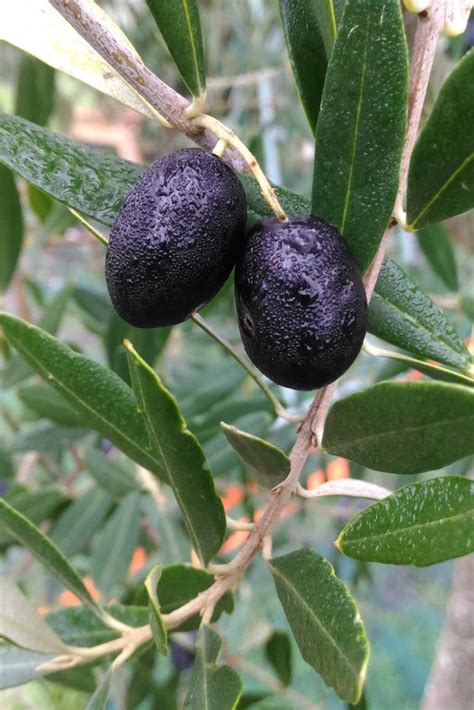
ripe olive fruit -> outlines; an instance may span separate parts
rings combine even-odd
[[[366,332],[367,314],[367,302],[363,284],[354,259],[347,244],[334,227],[320,219],[311,216],[293,219],[286,223],[280,223],[274,219],[259,222],[248,234],[236,264],[235,293],[240,332],[248,356],[258,369],[277,384],[298,390],[309,390],[327,385],[345,372],[359,353]]]
[[[140,177],[128,195],[116,219],[110,235],[105,268],[107,285],[112,302],[119,315],[131,325],[144,328],[177,324],[185,320],[214,296],[226,281],[235,263],[239,242],[243,238],[246,220],[246,202],[244,190],[234,172],[218,158],[199,149],[182,149],[155,162]]]

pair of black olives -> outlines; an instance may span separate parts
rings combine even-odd
[[[272,219],[261,221],[246,235],[246,198],[241,183],[231,169],[217,157],[198,149],[183,149],[156,162],[140,177],[127,197],[111,231],[106,261],[106,281],[113,305],[121,317],[132,326],[146,328],[177,324],[188,318],[217,294],[235,266],[235,294],[240,332],[246,352],[258,369],[277,384],[299,390],[319,388],[338,378],[352,363],[360,350],[366,332],[367,306],[364,288],[353,257],[346,243],[333,226],[312,216],[292,219],[284,224]]]

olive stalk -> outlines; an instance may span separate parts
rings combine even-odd
[[[292,422],[301,422],[302,416],[288,412],[275,396],[269,387],[260,376],[258,372],[252,365],[239,355],[229,342],[222,338],[199,314],[195,313],[190,318],[205,332],[213,338],[232,358],[238,362],[240,366],[244,369],[262,391],[272,405],[277,415],[286,420]]]

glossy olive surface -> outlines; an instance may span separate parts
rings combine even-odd
[[[335,228],[322,220],[312,217],[303,217],[280,223],[273,219],[263,221],[254,226],[247,236],[236,264],[235,292],[240,331],[246,352],[258,369],[276,383],[296,390],[312,390],[328,384],[344,373],[359,353],[366,332],[367,316],[367,303],[363,284],[354,259],[346,243]]]
[[[106,261],[106,280],[112,302],[119,315],[131,325],[143,328],[177,324],[185,320],[215,295],[227,279],[235,263],[238,247],[245,231],[246,203],[244,191],[234,172],[218,158],[199,149],[183,149],[167,156],[151,165],[140,177],[126,198],[111,231]]]

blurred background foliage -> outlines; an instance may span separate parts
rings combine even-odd
[[[178,399],[190,427],[202,442],[228,511],[236,518],[254,519],[264,501],[217,427],[221,419],[268,438],[288,451],[294,439],[293,428],[275,417],[259,390],[234,361],[192,322],[157,331],[138,331],[124,324],[112,310],[103,279],[104,250],[62,205],[16,179],[23,211],[24,245],[19,266],[3,298],[5,309],[60,332],[60,338],[128,378],[122,341],[127,336],[155,368]],[[131,463],[94,434],[81,428],[68,404],[30,373],[16,354],[5,352],[2,372],[0,462],[0,492],[35,523],[40,524],[74,562],[95,594],[124,603],[143,600],[143,579],[153,563],[191,562],[191,553],[176,508],[167,491],[162,491],[161,508],[141,494],[132,545],[117,550],[111,543],[120,527],[124,499],[136,490]],[[200,0],[208,79],[208,111],[235,129],[261,161],[271,180],[310,197],[314,143],[291,76],[276,0]],[[359,564],[342,557],[332,545],[341,527],[363,503],[352,500],[292,503],[276,531],[275,544],[282,553],[303,545],[313,546],[331,561],[339,575],[352,586],[373,644],[367,687],[369,708],[417,709],[434,655],[449,590],[452,563],[419,569]],[[177,131],[166,130],[88,88],[5,45],[0,45],[0,110],[18,114],[85,143],[99,145],[129,160],[147,163],[188,143]],[[436,241],[399,231],[390,248],[392,255],[447,313],[462,337],[468,339],[473,307],[472,215],[466,214],[435,228],[440,232]],[[264,650],[274,628],[284,631],[286,624],[266,569],[257,561],[236,594],[244,602],[218,621],[228,642],[227,654],[243,676],[246,693],[259,696],[279,689],[276,671]],[[125,669],[111,700],[113,707],[174,708],[174,691],[189,677],[190,656],[176,643],[170,657],[150,664],[146,652]],[[101,3],[128,35],[149,67],[171,86],[186,93],[143,0]],[[21,583],[27,570],[28,596],[44,613],[76,602],[39,564],[1,537],[2,570]],[[4,692],[5,707],[82,708],[91,670],[72,675],[68,683],[43,680]],[[326,479],[355,475],[396,488],[412,478],[367,471],[339,459],[312,454],[305,468],[308,486],[314,486]],[[344,395],[384,379],[421,377],[401,364],[362,354],[343,380],[338,394]],[[321,708],[341,708],[341,703],[301,659],[296,647],[292,649],[293,669],[291,705],[299,706],[304,696]],[[202,313],[219,332],[240,348],[230,282]],[[470,41],[468,35],[453,40],[443,38],[430,86],[427,111],[445,78]],[[276,389],[289,408],[303,411],[311,395]],[[237,532],[228,539],[222,555],[225,560],[242,540]],[[465,473],[470,462],[462,461],[448,468],[451,473]],[[103,576],[104,561],[113,555],[110,574]],[[407,15],[407,34],[413,31]]]

